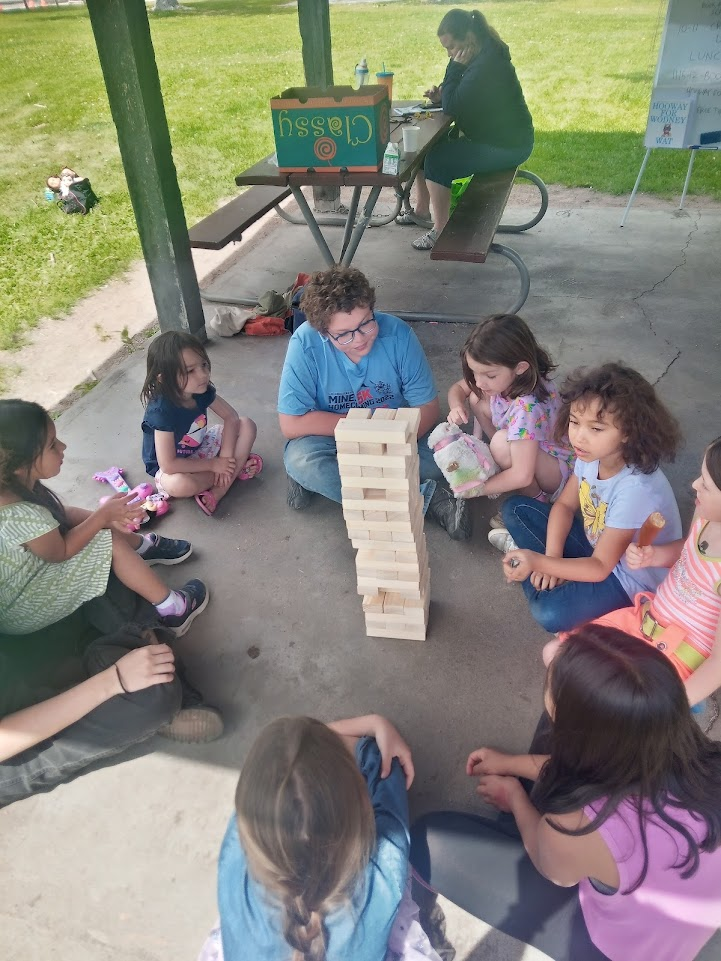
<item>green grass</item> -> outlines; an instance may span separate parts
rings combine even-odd
[[[0,16],[0,294],[0,349],[21,344],[24,331],[43,316],[61,313],[140,255],[139,242],[87,12],[84,8],[52,9]],[[509,44],[535,121],[538,142],[530,166],[548,182],[622,194],[630,192],[643,154],[642,140],[660,34],[659,0],[490,0],[482,8]],[[234,194],[234,174],[273,149],[268,98],[303,79],[297,12],[268,0],[199,0],[191,13],[151,15],[151,26],[186,215],[190,224],[214,209],[219,198]],[[354,63],[365,54],[373,71],[384,61],[395,71],[395,96],[412,97],[441,77],[445,58],[434,34],[445,7],[406,0],[402,3],[331,7],[336,83],[351,82]],[[67,164],[90,178],[103,203],[87,217],[66,216],[42,198],[45,179]],[[682,150],[653,153],[642,188],[665,196],[680,193],[688,156]],[[721,181],[716,153],[698,155],[691,191],[721,199]]]

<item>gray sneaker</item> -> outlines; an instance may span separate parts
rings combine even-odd
[[[518,549],[517,545],[506,528],[502,528],[493,529],[488,532],[488,539],[492,546],[503,553]]]
[[[451,539],[460,541],[470,539],[472,532],[472,520],[468,500],[461,498],[457,498],[446,488],[438,484],[431,499],[426,516],[430,516],[434,520],[446,531]]]
[[[308,507],[311,501],[312,493],[303,487],[289,475],[287,475],[288,488],[287,499],[287,503],[289,507],[295,510],[302,510]]]
[[[182,743],[206,743],[220,738],[224,731],[223,717],[217,709],[204,705],[198,705],[187,708],[182,708],[175,716],[172,721],[160,728],[157,732],[159,736]]]

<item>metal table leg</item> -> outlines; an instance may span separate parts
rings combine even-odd
[[[362,188],[356,186],[353,190],[351,201],[346,220],[341,252],[341,260],[345,253],[349,243],[354,225],[361,194]]]
[[[521,281],[521,291],[519,297],[513,305],[507,312],[513,314],[517,313],[524,304],[528,296],[530,288],[530,276],[527,268],[524,262],[518,253],[513,249],[506,245],[495,242],[491,244],[491,250],[506,257],[514,263],[520,273]]]
[[[382,189],[380,185],[371,188],[368,197],[364,206],[362,215],[352,232],[350,241],[341,258],[340,265],[345,266],[350,266],[354,255],[362,238],[363,234],[371,219],[374,208]]]
[[[332,267],[336,265],[336,261],[318,225],[313,212],[299,187],[290,187],[293,195],[304,217],[308,227],[328,267]]]

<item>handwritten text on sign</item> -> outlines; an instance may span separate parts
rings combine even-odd
[[[336,138],[344,138],[350,146],[357,146],[368,143],[373,138],[373,128],[370,118],[362,114],[349,114],[343,117],[337,116],[326,117],[301,115],[291,118],[287,109],[279,110],[277,117],[278,133],[279,138],[294,137],[303,138],[312,135],[317,138],[330,135]]]

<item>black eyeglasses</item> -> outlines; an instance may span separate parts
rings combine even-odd
[[[356,334],[361,333],[364,337],[370,334],[376,329],[377,323],[374,315],[372,311],[372,316],[363,322],[356,328],[352,330],[344,332],[338,335],[333,335],[328,330],[328,336],[332,338],[335,342],[341,346],[345,346],[350,345],[354,341]]]

